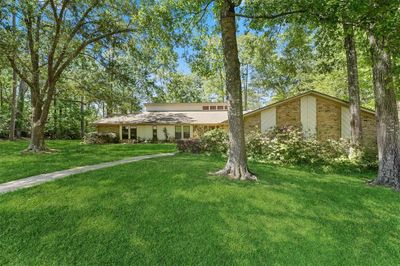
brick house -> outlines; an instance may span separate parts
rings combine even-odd
[[[256,130],[266,131],[274,127],[279,127],[290,126],[301,127],[305,134],[315,136],[319,139],[331,139],[350,138],[351,131],[350,126],[350,120],[349,103],[340,99],[314,91],[308,91],[308,92],[277,102],[244,114],[245,127],[245,131]],[[376,120],[374,111],[366,108],[361,108],[363,136],[365,143],[371,144],[376,143]]]
[[[145,111],[137,114],[104,118],[96,122],[98,132],[115,132],[121,140],[138,139],[163,140],[167,137],[172,139],[189,138],[195,138],[200,136],[206,131],[217,127],[226,129],[228,128],[226,103],[154,103],[145,105]],[[350,137],[350,123],[349,102],[314,91],[309,91],[281,101],[273,103],[258,109],[244,113],[245,131],[258,130],[264,132],[275,127],[292,126],[301,127],[306,135],[315,136],[319,139],[337,139]],[[364,142],[376,144],[376,126],[375,111],[363,107],[361,111]]]

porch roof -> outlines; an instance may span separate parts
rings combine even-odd
[[[227,111],[192,111],[190,112],[146,112],[135,114],[116,116],[101,119],[93,123],[97,125],[118,124],[220,124],[224,123],[227,119]]]

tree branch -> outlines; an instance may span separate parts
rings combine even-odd
[[[213,4],[214,0],[210,0],[206,5],[198,14],[201,13],[202,13],[202,14],[198,20],[197,20],[196,24],[198,24],[204,17],[208,8],[211,4],[212,2]]]
[[[133,29],[127,28],[125,29],[117,30],[112,32],[106,33],[102,35],[95,37],[84,42],[77,48],[76,48],[74,52],[70,54],[70,55],[65,62],[61,64],[60,62],[60,66],[56,71],[54,76],[54,80],[58,80],[58,79],[66,67],[70,64],[72,60],[78,56],[87,46],[91,44],[107,37],[121,33],[129,32]]]
[[[27,76],[22,73],[18,68],[15,62],[15,57],[10,56],[12,55],[7,55],[7,58],[10,63],[10,64],[12,68],[23,81],[31,88],[33,88],[33,84],[32,83],[27,77]]]
[[[282,17],[289,15],[295,14],[304,13],[307,11],[305,10],[295,10],[293,11],[284,12],[280,13],[271,15],[249,15],[245,14],[235,13],[235,16],[240,17],[254,19],[274,19]]]
[[[58,61],[56,63],[55,68],[57,69],[61,63],[65,56],[65,54],[67,50],[70,43],[76,34],[82,27],[85,23],[85,20],[93,9],[99,4],[99,0],[96,0],[92,5],[87,8],[87,9],[81,17],[77,24],[74,28],[69,35],[69,36],[61,51]]]

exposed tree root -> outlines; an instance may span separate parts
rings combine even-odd
[[[228,164],[225,168],[218,171],[214,173],[214,175],[225,176],[227,176],[232,179],[239,180],[246,180],[257,181],[257,177],[248,170],[247,167],[239,167],[241,166],[235,167]]]
[[[57,151],[57,150],[49,148],[45,146],[39,147],[32,145],[29,146],[29,147],[21,152],[22,154],[43,153],[52,153]]]
[[[389,187],[395,189],[395,190],[400,192],[400,180],[394,181],[396,180],[388,180],[385,182],[377,178],[377,179],[372,180],[368,182],[369,185],[376,186],[382,186]]]

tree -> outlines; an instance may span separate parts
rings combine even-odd
[[[242,96],[241,83],[240,66],[238,52],[236,33],[236,29],[235,8],[237,4],[234,3],[229,0],[224,0],[221,4],[219,14],[224,60],[224,64],[226,79],[226,87],[228,102],[229,143],[229,158],[224,168],[216,173],[222,175],[227,175],[235,179],[246,180],[256,180],[255,176],[248,171],[244,133],[244,124],[243,117]]]
[[[234,179],[245,180],[256,180],[256,177],[248,170],[244,134],[243,109],[240,67],[236,31],[236,17],[273,19],[282,17],[300,12],[301,11],[289,11],[271,15],[265,15],[259,16],[243,14],[239,14],[235,12],[235,8],[241,5],[241,1],[223,0],[218,0],[216,7],[219,18],[219,25],[221,32],[223,53],[224,57],[225,80],[228,102],[229,144],[229,155],[228,160],[224,168],[216,173],[222,175],[227,175]],[[214,1],[206,2],[206,8]]]
[[[167,73],[168,77],[163,77],[163,83],[160,87],[157,93],[156,97],[152,97],[154,102],[179,102],[183,103],[188,102],[201,102],[204,97],[204,92],[202,92],[202,83],[199,77],[191,74],[171,73]]]
[[[359,156],[359,150],[362,145],[362,133],[361,112],[360,93],[358,77],[358,66],[353,25],[351,22],[343,21],[344,43],[344,47],[346,52],[347,72],[348,91],[349,97],[349,107],[351,119],[350,121],[351,135],[351,141],[350,158]]]
[[[2,35],[0,45],[1,51],[6,53],[11,66],[21,79],[29,86],[31,94],[32,118],[31,140],[27,151],[37,152],[45,150],[44,139],[44,131],[52,101],[56,90],[56,86],[63,73],[84,50],[107,37],[132,31],[130,16],[137,12],[136,7],[132,7],[122,1],[71,1],[67,0],[57,1],[52,0],[46,1],[32,1],[22,1],[2,3],[2,9],[10,12],[15,12],[20,18],[17,22],[17,31],[16,35],[10,28],[8,22],[2,19],[0,25]],[[28,54],[24,53],[26,42],[28,47]]]
[[[339,1],[334,1],[329,4],[322,7],[318,5],[319,9],[313,10],[320,23],[325,24],[342,24],[343,33],[339,35],[343,36],[344,49],[346,56],[347,78],[347,84],[349,104],[351,137],[350,139],[351,147],[349,157],[354,158],[360,156],[360,150],[362,146],[362,134],[361,111],[360,88],[359,83],[358,66],[357,53],[355,41],[354,27],[354,23],[357,23],[358,16],[352,16],[352,3],[343,3]]]
[[[17,101],[17,74],[15,70],[13,70],[12,76],[13,82],[12,86],[12,90],[11,105],[10,103],[11,108],[10,121],[9,136],[9,140],[15,140],[15,129],[16,125]],[[16,30],[16,15],[14,11],[12,14],[12,30],[15,34]]]
[[[369,41],[371,48],[371,53],[373,68],[373,82],[375,94],[377,118],[377,133],[379,160],[379,166],[378,175],[374,182],[375,184],[391,186],[398,189],[400,188],[400,132],[398,112],[396,102],[395,90],[392,73],[392,68],[391,55],[389,51],[387,36],[382,34],[376,29],[376,25],[371,25],[368,34]]]

